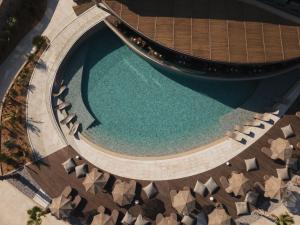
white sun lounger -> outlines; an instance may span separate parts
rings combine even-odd
[[[252,121],[249,121],[244,123],[244,126],[256,127],[260,127],[262,124],[260,121],[256,120]]]
[[[263,114],[255,114],[254,117],[255,119],[260,120],[264,122],[270,122],[271,121],[271,117],[270,114],[265,113]]]
[[[66,89],[67,91],[67,87],[68,86],[64,85],[63,86],[62,85],[57,93],[53,93],[53,96],[56,97],[60,96]]]
[[[245,139],[236,133],[229,131],[227,131],[225,135],[230,138],[236,141],[241,142],[241,143],[245,141]]]
[[[234,130],[244,134],[249,135],[251,134],[251,132],[249,128],[241,127],[243,126],[236,125],[234,128]]]
[[[65,124],[67,124],[73,120],[76,116],[76,114],[74,113],[70,113],[70,114],[66,116],[68,117],[66,117],[62,120],[59,122],[64,125]]]
[[[59,104],[55,107],[57,108],[55,109],[62,110],[72,105],[71,104],[70,102],[63,102]]]
[[[71,128],[69,132],[69,135],[74,135],[78,132],[79,126],[80,124],[77,122],[75,122]]]

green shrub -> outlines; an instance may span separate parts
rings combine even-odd
[[[33,208],[27,211],[27,213],[29,216],[29,218],[27,222],[27,225],[41,225],[42,223],[41,215],[42,216],[43,216],[47,213],[40,208],[36,206],[33,207]]]
[[[38,35],[34,37],[32,41],[32,44],[38,48],[39,49],[46,45],[47,43],[47,38],[44,36]]]

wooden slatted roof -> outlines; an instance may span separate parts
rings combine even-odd
[[[116,14],[121,19],[133,28],[147,37],[166,47],[197,57],[214,61],[237,63],[265,63],[278,62],[300,57],[300,30],[299,25],[291,22],[260,8],[242,2],[238,0],[127,0],[103,0]]]

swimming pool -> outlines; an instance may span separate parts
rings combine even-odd
[[[232,120],[226,119],[254,93],[258,83],[254,81],[238,82],[230,82],[210,81],[188,77],[182,74],[176,74],[160,68],[156,68],[134,53],[115,36],[109,29],[105,28],[94,34],[78,47],[74,53],[69,57],[62,70],[69,87],[69,92],[65,99],[72,103],[71,111],[75,112],[78,116],[78,121],[83,123],[83,134],[96,143],[107,149],[120,153],[136,156],[158,156],[183,152],[209,143],[223,136],[226,130],[233,128]],[[93,124],[87,121],[88,116],[83,107],[86,107],[95,120]],[[237,124],[247,119],[249,115],[240,115],[234,122]]]

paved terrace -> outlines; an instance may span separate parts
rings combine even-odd
[[[283,61],[295,58],[300,56],[300,31],[299,24],[290,21],[261,8],[238,0],[160,0],[144,1],[122,0],[104,0],[107,6],[113,10],[115,14],[133,28],[145,36],[157,42],[166,47],[200,58],[215,61],[238,63],[265,63]]]
[[[193,176],[180,179],[165,181],[155,181],[159,191],[157,198],[164,202],[166,210],[166,215],[174,211],[170,205],[169,192],[172,188],[178,190],[185,186],[193,187],[198,179],[202,182],[206,182],[209,177],[213,177],[220,186],[219,178],[222,176],[229,176],[232,170],[242,172],[254,182],[260,181],[263,185],[263,175],[273,175],[277,177],[276,168],[283,168],[284,165],[274,161],[267,157],[260,151],[261,147],[268,146],[267,140],[270,138],[275,139],[283,136],[280,128],[291,123],[295,131],[296,135],[288,140],[295,146],[300,140],[300,120],[294,116],[295,112],[300,110],[300,97],[298,100],[283,118],[266,134],[250,147],[240,154],[230,160],[232,166],[228,167],[223,164],[209,171]],[[111,194],[107,193],[100,193],[94,196],[86,192],[82,184],[83,178],[79,179],[76,178],[74,172],[68,176],[60,164],[72,156],[74,158],[78,154],[72,147],[68,146],[50,155],[43,159],[39,166],[30,165],[28,170],[32,176],[41,187],[50,197],[54,197],[58,196],[66,185],[70,185],[77,190],[82,197],[87,200],[83,210],[83,215],[86,219],[92,211],[101,205],[109,209],[117,209],[125,213],[125,208],[121,209],[113,202]],[[222,188],[213,196],[220,202],[226,205],[230,215],[236,218],[236,212],[234,203],[242,198],[236,198],[229,195]],[[259,170],[247,172],[245,168],[244,159],[248,159],[256,156],[259,167]],[[205,210],[209,210],[209,206],[212,204],[209,200],[209,196],[205,197],[201,197],[197,195],[197,201]],[[84,159],[75,161],[78,165],[86,161],[89,166],[89,170],[96,167]],[[140,208],[135,206],[129,209],[135,216],[139,213]],[[294,156],[300,158],[300,148],[294,151]],[[149,181],[137,180],[143,186],[149,183]],[[161,174],[165,171],[161,169]],[[144,200],[144,195],[140,197]],[[127,180],[125,177],[120,179]],[[115,164],[114,167],[120,167]],[[117,175],[115,178],[119,178]]]

